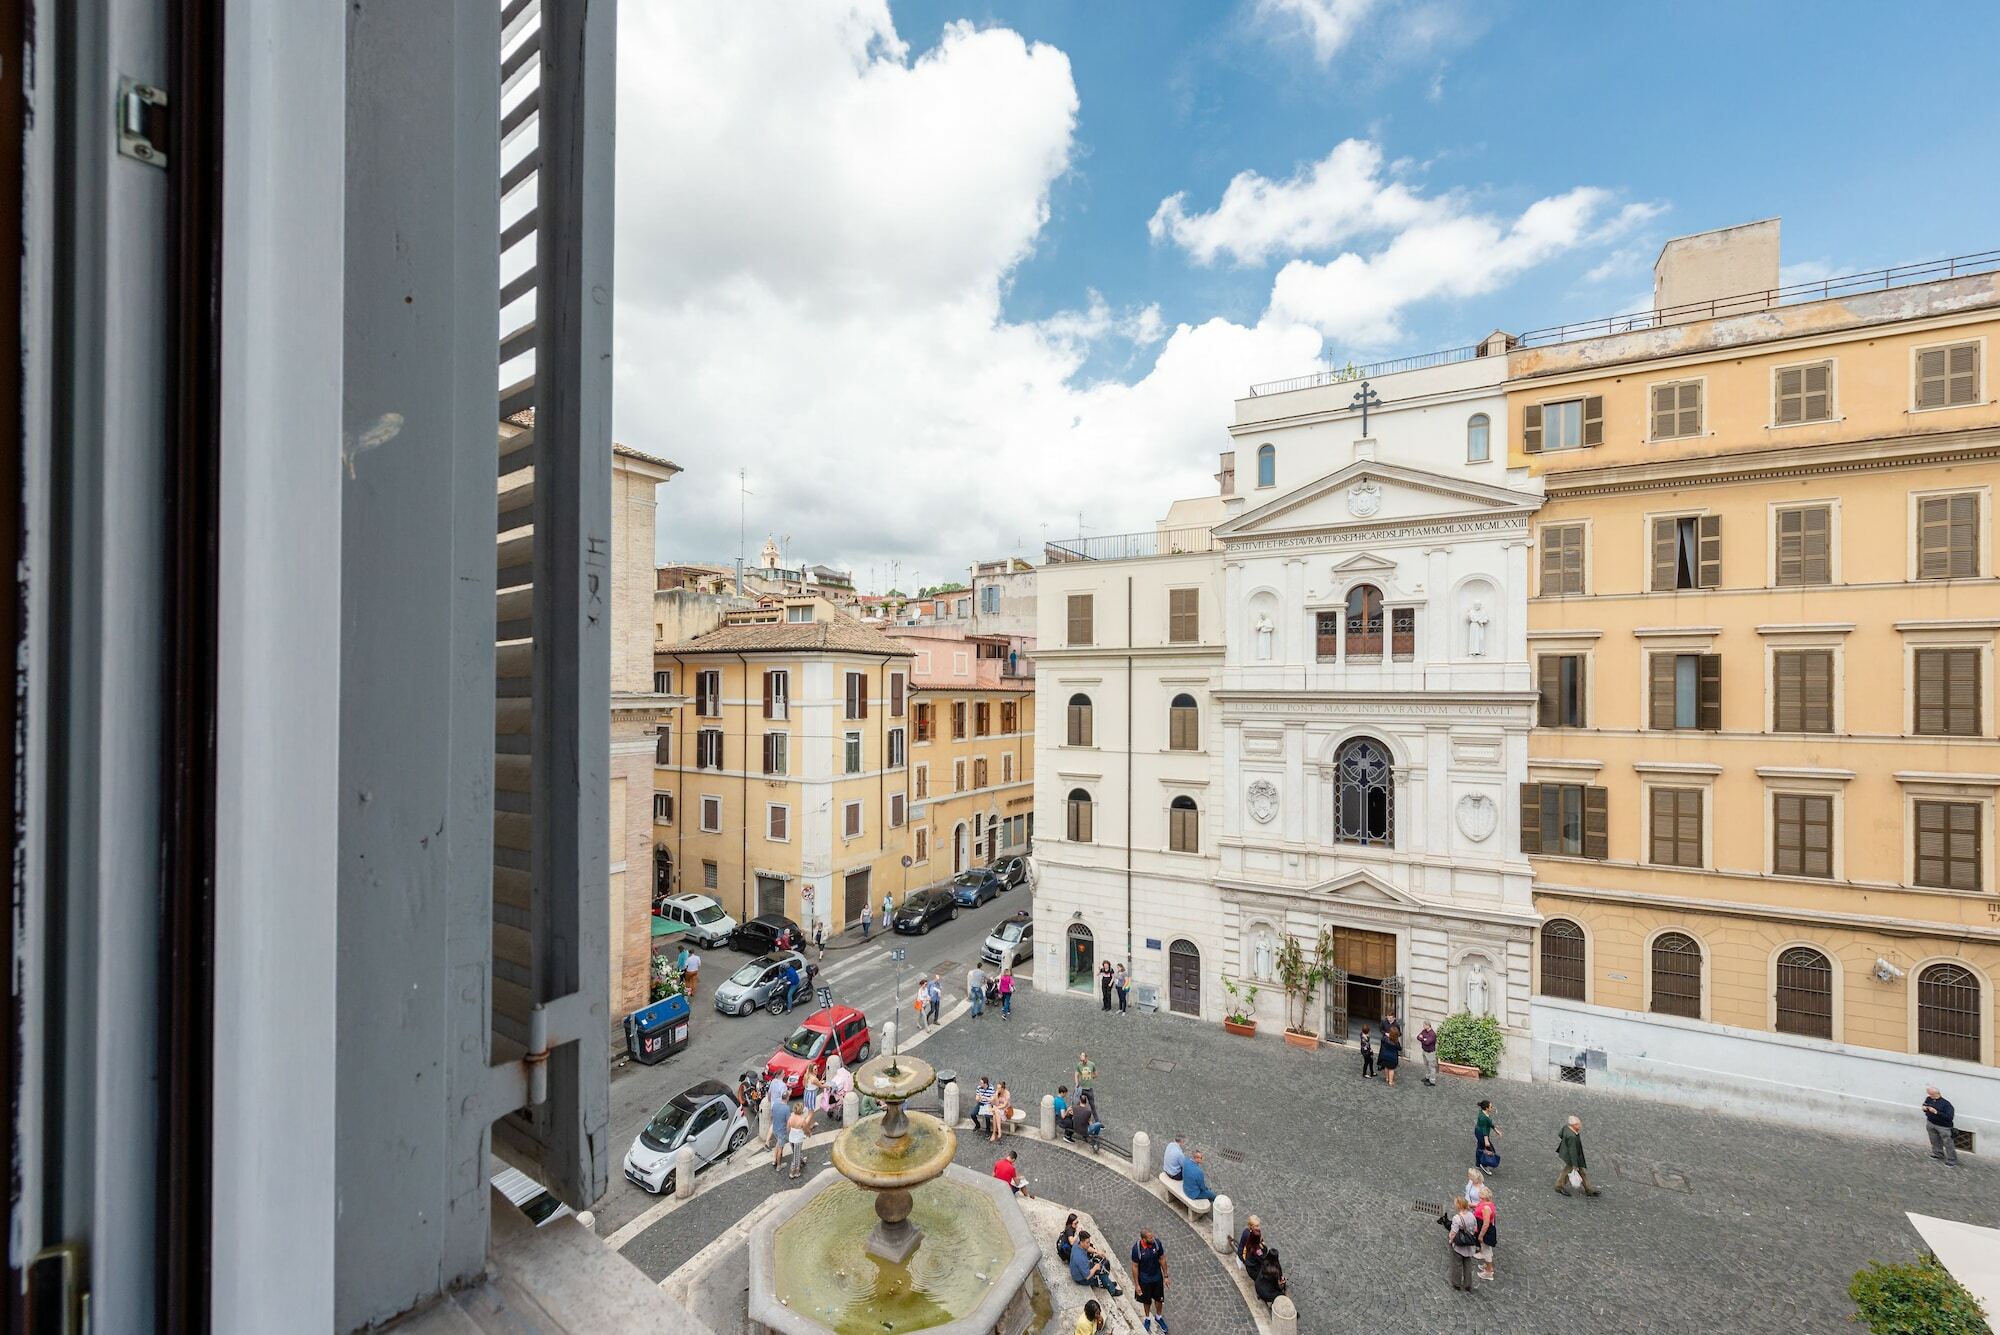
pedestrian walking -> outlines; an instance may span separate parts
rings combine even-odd
[[[1011,1005],[1014,988],[1014,978],[1010,965],[1004,968],[997,983],[1003,1020],[1011,1018]]]
[[[1951,1102],[1942,1095],[1936,1086],[1928,1086],[1923,1106],[1931,1158],[1944,1160],[1949,1166],[1960,1167],[1955,1144],[1954,1128],[1955,1110]]]
[[[1096,1065],[1088,1058],[1087,1053],[1080,1050],[1075,1070],[1075,1085],[1080,1097],[1089,1097],[1094,1103],[1094,1082],[1097,1071]]]
[[[687,946],[683,942],[677,950],[674,969],[679,973],[685,973],[689,954]]]
[[[1437,1035],[1430,1021],[1426,1019],[1417,1037],[1425,1070],[1424,1083],[1429,1086],[1436,1086],[1438,1071],[1438,1059],[1436,1053]]]
[[[795,1180],[801,1176],[806,1158],[805,1139],[812,1125],[813,1117],[810,1106],[802,1101],[788,1119],[788,1135],[791,1151],[791,1162],[788,1177]]]
[[[926,990],[930,1023],[934,1025],[938,1024],[941,1010],[941,975],[932,975]]]
[[[1572,1115],[1568,1119],[1559,1139],[1559,1154],[1563,1163],[1563,1169],[1557,1180],[1556,1191],[1570,1196],[1572,1186],[1580,1187],[1586,1196],[1595,1197],[1601,1193],[1588,1182],[1586,1157],[1581,1137],[1581,1122],[1579,1117]]]
[[[773,1148],[773,1170],[781,1169],[786,1145],[787,1126],[791,1111],[789,1105],[790,1089],[782,1075],[772,1079],[768,1089],[766,1102],[769,1126],[769,1142]]]
[[[1500,1161],[1496,1141],[1498,1130],[1494,1115],[1493,1105],[1491,1099],[1481,1099],[1478,1104],[1478,1113],[1475,1124],[1475,1166],[1485,1172],[1490,1173],[1496,1172]]]
[[[997,1143],[1009,1127],[1013,1109],[1011,1095],[1006,1082],[1002,1080],[995,1089],[988,1111],[989,1139]]]
[[[1118,1014],[1128,1014],[1128,996],[1130,988],[1130,980],[1126,967],[1120,963],[1115,969],[1113,981],[1113,988],[1116,995]]]
[[[985,1120],[988,1116],[996,1091],[995,1087],[988,1076],[981,1074],[976,1090],[973,1117],[976,1130],[984,1135],[987,1130]]]
[[[966,986],[971,1009],[970,1014],[974,1019],[984,1014],[985,1007],[985,993],[987,980],[982,968],[976,964],[967,972]]]
[[[816,963],[823,964],[825,952],[825,931],[823,922],[816,920],[814,928],[814,946],[816,954]]]
[[[1489,1281],[1495,1278],[1495,1249],[1497,1245],[1497,1205],[1491,1192],[1483,1192],[1481,1199],[1471,1206],[1478,1226],[1479,1249],[1477,1253],[1480,1279]]]
[[[861,917],[861,927],[864,943],[870,939],[871,931],[871,911],[865,903]]]
[[[699,953],[690,952],[687,957],[683,974],[686,995],[691,1001],[696,997],[698,989],[698,978],[702,963]]]
[[[1379,1063],[1386,1085],[1393,1088],[1395,1081],[1395,1074],[1400,1061],[1401,1047],[1401,1031],[1392,1021],[1385,1026],[1382,1036]]]
[[[1102,1000],[1102,1010],[1108,1014],[1112,1009],[1113,1001],[1114,975],[1112,964],[1108,960],[1101,963],[1099,969],[1099,982]]]
[[[882,918],[885,927],[890,925],[893,917],[894,903],[892,893],[886,892],[883,899]]]
[[[1478,1250],[1478,1222],[1465,1198],[1457,1197],[1454,1201],[1452,1214],[1447,1222],[1448,1236],[1448,1277],[1453,1290],[1471,1291],[1474,1287],[1474,1263]]]
[[[1359,1041],[1362,1063],[1362,1074],[1365,1079],[1373,1079],[1375,1074],[1375,1049],[1369,1026],[1365,1024],[1360,1028]]]
[[[1167,1335],[1168,1327],[1163,1308],[1170,1276],[1164,1247],[1150,1229],[1142,1229],[1130,1252],[1130,1259],[1135,1297],[1141,1308],[1144,1330],[1153,1331],[1156,1325],[1160,1335]]]

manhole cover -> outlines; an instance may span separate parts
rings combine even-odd
[[[1158,1057],[1147,1060],[1147,1067],[1155,1072],[1169,1073],[1176,1069],[1177,1063],[1172,1060]]]
[[[956,961],[947,959],[936,963],[932,965],[925,976],[932,974],[946,975],[959,967]]]
[[[1691,1187],[1684,1175],[1664,1166],[1655,1168],[1654,1180],[1655,1185],[1663,1189],[1678,1191],[1691,1194]]]

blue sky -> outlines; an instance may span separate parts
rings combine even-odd
[[[662,494],[661,557],[723,559],[736,554],[737,469],[749,471],[749,546],[789,534],[791,557],[928,581],[1050,537],[1146,528],[1173,498],[1207,490],[1235,397],[1252,381],[1300,373],[1325,351],[1342,361],[1398,355],[1642,306],[1660,242],[1671,236],[1779,214],[1787,278],[1817,277],[2000,247],[1995,114],[1984,92],[2000,28],[2000,6],[1472,4],[1456,0],[959,0],[680,0],[621,9],[616,431],[688,469]]]

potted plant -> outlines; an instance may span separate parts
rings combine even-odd
[[[1448,1016],[1437,1028],[1437,1053],[1441,1072],[1469,1078],[1491,1077],[1497,1073],[1497,1063],[1504,1043],[1498,1020],[1491,1016],[1475,1016],[1465,1011]]]
[[[1291,1045],[1316,1050],[1319,1045],[1317,1032],[1306,1027],[1310,1000],[1321,975],[1320,965],[1308,960],[1296,937],[1287,932],[1276,956],[1276,969],[1287,994],[1289,1022],[1284,1032],[1284,1040]]]
[[[1255,1005],[1260,988],[1252,982],[1241,988],[1225,977],[1223,984],[1230,997],[1230,1008],[1224,1019],[1225,1029],[1230,1033],[1245,1036],[1254,1036],[1256,1032]]]

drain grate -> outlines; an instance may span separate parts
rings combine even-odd
[[[1245,1162],[1245,1157],[1240,1151],[1220,1146],[1217,1151],[1220,1157],[1227,1161],[1237,1163]]]
[[[1147,1067],[1151,1070],[1163,1073],[1169,1073],[1175,1070],[1177,1063],[1169,1059],[1155,1057],[1147,1060]]]
[[[1960,1128],[1954,1128],[1952,1133],[1955,1148],[1959,1151],[1970,1153],[1976,1152],[1976,1132]]]
[[[1431,1216],[1435,1216],[1445,1212],[1445,1207],[1439,1203],[1418,1200],[1413,1202],[1410,1207],[1411,1211],[1425,1214]]]
[[[1564,1065],[1559,1067],[1559,1075],[1562,1082],[1580,1085],[1586,1084],[1586,1068],[1582,1065]]]

